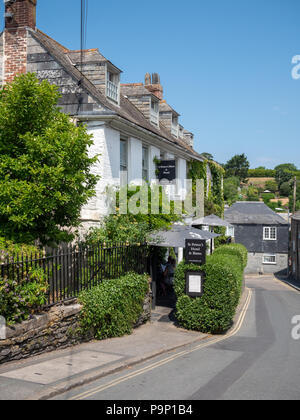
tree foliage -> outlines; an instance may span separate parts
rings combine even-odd
[[[233,176],[237,177],[241,180],[239,181],[245,182],[248,176],[248,172],[250,165],[248,160],[245,154],[240,154],[242,155],[236,155],[231,158],[225,165],[226,175],[226,177],[230,177]]]
[[[266,190],[268,190],[274,193],[277,191],[278,191],[278,185],[275,180],[268,180],[270,181],[266,181],[265,186]]]
[[[97,159],[88,157],[88,148],[93,143],[84,126],[76,127],[67,115],[61,113],[57,105],[59,95],[57,87],[50,85],[46,80],[40,83],[34,74],[27,74],[16,77],[14,81],[0,90],[0,235],[17,242],[29,243],[37,239],[43,243],[67,241],[73,237],[69,230],[79,224],[80,209],[94,194],[94,189],[97,179],[91,172],[91,168]]]
[[[291,163],[287,163],[285,164],[281,164],[277,166],[274,168],[276,172],[277,171],[281,170],[288,171],[297,171],[297,167],[293,164]]]
[[[213,160],[214,158],[212,154],[207,152],[205,152],[201,154],[206,160]]]
[[[160,202],[158,215],[153,213],[151,207],[152,189],[148,186],[148,198],[147,209],[143,209],[137,214],[132,214],[129,210],[127,214],[120,214],[120,204],[119,202],[120,192],[117,193],[116,208],[114,214],[111,214],[105,217],[102,227],[98,228],[92,228],[85,238],[86,243],[94,243],[110,241],[117,242],[142,243],[146,242],[150,233],[158,230],[169,229],[173,222],[181,221],[182,216],[174,213],[174,202],[170,201],[170,214],[164,214],[162,207],[162,200],[168,200],[161,187],[159,189],[159,200]],[[127,197],[127,205],[132,196],[141,189],[137,186],[135,190],[128,191],[126,186],[123,188]]]
[[[239,199],[239,190],[240,182],[239,178],[235,177],[229,177],[224,180],[224,198],[226,202],[230,205],[231,205]]]

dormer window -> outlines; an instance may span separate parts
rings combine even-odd
[[[173,115],[172,118],[172,123],[171,132],[174,137],[178,138],[178,133],[179,129],[178,122],[178,116]]]
[[[109,69],[108,68],[107,74],[107,78],[106,89],[107,97],[117,103],[119,103],[119,96],[120,88],[119,90],[120,82],[120,77],[118,73],[115,73]]]
[[[179,125],[179,135],[180,139],[183,139],[184,135],[184,129],[182,125]]]
[[[155,125],[158,126],[159,122],[159,102],[154,100],[152,97],[151,102],[150,118],[150,122]]]

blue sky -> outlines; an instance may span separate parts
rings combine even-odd
[[[198,152],[211,152],[217,161],[224,163],[235,154],[245,153],[248,157],[252,167],[263,166],[271,168],[280,163],[293,162],[300,168],[300,80],[294,80],[291,75],[292,57],[300,53],[300,0],[201,0],[153,0],[149,1],[125,0],[105,1],[89,0],[89,12],[86,48],[98,47],[101,52],[123,71],[122,82],[142,82],[146,72],[156,72],[160,74],[166,99],[182,116],[180,122],[195,135],[195,147]],[[38,0],[37,27],[70,49],[80,49],[80,0]],[[1,14],[3,14],[3,2],[1,1]]]

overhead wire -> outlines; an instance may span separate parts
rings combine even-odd
[[[81,72],[83,67],[84,52],[86,48],[87,35],[88,17],[88,0],[81,0],[81,20],[80,27],[81,25],[80,34],[80,56]]]

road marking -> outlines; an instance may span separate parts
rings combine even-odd
[[[238,320],[236,325],[233,330],[229,332],[226,336],[219,337],[211,340],[205,343],[200,344],[192,349],[179,352],[175,355],[170,356],[158,362],[156,362],[146,367],[140,369],[130,374],[124,376],[113,381],[109,383],[84,392],[75,396],[70,398],[69,400],[82,400],[87,398],[112,387],[149,371],[153,370],[178,358],[185,355],[190,354],[196,351],[207,347],[211,345],[228,339],[234,336],[240,329],[242,325],[249,307],[252,295],[252,291],[248,288],[248,296],[245,303],[244,307],[241,312]]]
[[[278,279],[274,276],[275,281],[279,283],[283,286],[289,289],[290,290],[292,290],[296,292],[300,293],[300,290],[298,289],[288,282],[284,280],[280,280]]]

